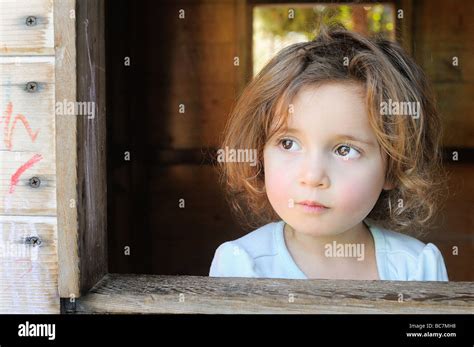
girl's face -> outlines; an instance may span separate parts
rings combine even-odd
[[[276,213],[296,231],[315,236],[327,236],[340,234],[360,224],[373,208],[382,190],[392,188],[385,181],[386,155],[381,152],[374,133],[369,124],[365,102],[363,86],[353,83],[340,83],[334,82],[316,86],[307,86],[298,93],[290,106],[290,115],[286,132],[274,135],[265,145],[264,156],[265,185],[268,198]],[[311,203],[324,205],[324,208],[311,207]]]

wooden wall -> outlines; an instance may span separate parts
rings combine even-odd
[[[239,47],[246,42],[243,38],[245,27],[243,22],[245,7],[235,1],[142,1],[139,6],[133,1],[109,1],[107,17],[108,153],[108,192],[109,214],[108,220],[110,272],[119,272],[208,275],[209,267],[215,249],[219,243],[243,234],[231,217],[217,183],[216,171],[211,165],[201,165],[201,153],[203,149],[216,146],[235,96],[244,84],[247,57]],[[185,20],[178,19],[179,9],[184,9]],[[179,199],[185,199],[185,209],[179,208]],[[130,57],[130,66],[124,66],[124,57]],[[239,56],[239,66],[234,65],[234,56]],[[125,152],[130,152],[130,161],[125,161]],[[124,248],[130,246],[130,255],[125,255]],[[184,113],[179,112],[179,104],[184,104]]]
[[[472,181],[474,174],[474,163],[472,153],[474,146],[474,70],[472,63],[474,56],[474,23],[472,19],[474,15],[474,2],[443,1],[439,0],[434,1],[422,0],[413,2],[413,55],[430,78],[437,97],[439,109],[442,115],[445,129],[444,142],[446,149],[446,161],[450,176],[449,187],[450,194],[444,211],[437,219],[437,227],[425,239],[438,245],[442,252],[446,262],[451,280],[474,280],[474,218],[474,185]],[[457,161],[453,160],[453,151],[458,152],[459,157]],[[458,65],[453,65],[453,57],[458,57]]]
[[[474,13],[474,5],[470,2],[447,1],[437,0],[433,1],[425,0],[413,1],[413,9],[415,16],[413,23],[413,53],[415,58],[431,79],[438,98],[438,102],[444,118],[446,128],[445,141],[446,146],[462,148],[463,147],[474,148],[474,123],[473,119],[474,101],[474,67],[472,63],[474,56],[474,44],[472,38],[474,34],[474,24],[472,20]],[[458,66],[453,66],[453,57],[458,57],[459,61]]]
[[[58,277],[58,251],[56,182],[55,99],[55,55],[52,0],[0,0],[0,128],[0,218],[0,309],[0,313],[59,313]]]

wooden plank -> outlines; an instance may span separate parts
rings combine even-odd
[[[470,62],[474,60],[474,45],[470,46],[462,42],[452,40],[443,42],[425,40],[423,36],[417,43],[417,49],[419,53],[416,58],[418,63],[422,66],[424,71],[429,77],[432,83],[451,83],[456,82],[462,87],[463,83],[470,84],[474,83],[474,67]],[[453,65],[453,59],[455,56],[458,60],[458,66]],[[474,35],[474,29],[473,32],[464,36]]]
[[[0,57],[0,110],[3,117],[0,126],[3,130],[0,136],[0,151],[27,151],[54,153],[54,127],[55,123],[54,110],[54,57]],[[36,90],[31,90],[31,82],[36,82]]]
[[[55,69],[53,31],[53,0],[0,0],[0,125],[2,129],[0,139],[0,244],[0,313],[59,313],[57,225],[56,214],[55,99]]]
[[[219,175],[213,166],[180,165],[164,166],[158,162],[154,165],[144,164],[147,168],[146,173],[139,174],[137,169],[141,166],[139,158],[134,158],[132,163],[124,163],[121,167],[111,168],[108,184],[109,194],[109,256],[110,272],[131,273],[152,273],[164,275],[208,275],[210,266],[215,250],[221,243],[238,238],[246,234],[233,218],[222,191],[217,183]],[[142,186],[129,184],[135,177],[145,175],[146,184]],[[144,211],[159,211],[159,213],[149,213],[148,218],[143,218]],[[130,254],[124,255],[125,246],[130,246]],[[184,199],[184,209],[179,206],[180,199]]]
[[[54,55],[53,0],[0,0],[0,55]],[[34,20],[29,20],[28,17],[34,17]]]
[[[235,70],[237,85],[237,92],[233,95],[240,95],[243,90],[253,77],[253,33],[252,35],[253,27],[253,7],[246,1],[235,1],[235,30],[237,31],[236,54],[240,60],[240,64],[239,68]]]
[[[424,282],[378,281],[316,280],[261,279],[239,278],[219,278],[184,276],[128,275],[107,274],[89,293],[76,301],[76,313],[139,313],[143,314],[158,313],[238,314],[273,313],[279,314],[350,313],[408,313],[433,314],[472,313],[474,309],[474,282]]]
[[[143,124],[142,136],[146,139],[147,143],[168,148],[182,149],[187,148],[197,148],[210,146],[217,147],[219,143],[218,134],[221,134],[234,101],[232,97],[235,93],[236,83],[214,84],[199,83],[200,87],[192,91],[177,82],[174,86],[165,86],[154,89],[153,93],[143,98],[147,109],[151,114],[156,116],[143,117],[137,120]],[[179,104],[185,105],[185,113],[179,113]],[[164,101],[160,103],[156,102],[157,98]]]
[[[238,33],[231,24],[236,19],[233,10],[234,4],[232,0],[226,2],[220,1],[211,2],[202,0],[192,2],[174,1],[168,3],[161,1],[157,3],[152,2],[140,4],[140,10],[143,14],[142,18],[143,22],[153,23],[158,20],[160,29],[156,34],[149,35],[149,39],[158,44],[189,45],[190,37],[192,37],[193,44],[199,45],[207,43],[211,41],[214,43],[230,43],[235,42],[235,37]],[[179,18],[180,10],[184,10],[184,18]],[[157,46],[150,45],[148,48],[151,50]],[[244,0],[237,3],[245,4]]]
[[[473,120],[474,99],[472,96],[474,92],[474,83],[459,83],[452,82],[448,83],[434,83],[433,88],[438,101],[438,107],[442,116],[445,129],[443,141],[445,146],[461,148],[474,148],[474,124]]]
[[[86,292],[102,278],[107,271],[107,205],[106,170],[105,71],[104,12],[104,0],[84,0],[77,2],[76,17],[79,24],[76,26],[77,74],[77,100],[81,102],[91,102],[95,103],[96,114],[94,118],[82,117],[77,118],[77,153],[78,225],[78,244],[80,264],[79,273],[79,287],[81,293]]]
[[[416,18],[413,23],[414,57],[424,70],[432,82],[436,94],[446,130],[443,141],[445,146],[454,147],[474,147],[473,100],[472,96],[474,91],[474,68],[471,62],[474,57],[474,45],[472,39],[474,32],[474,22],[470,19],[474,14],[474,3],[470,2],[460,6],[454,1],[430,0],[431,1],[422,0],[414,2],[414,11]],[[458,58],[458,65],[453,65],[453,56]]]
[[[39,154],[31,151],[17,152],[0,151],[0,161],[2,164],[0,170],[0,194],[1,198],[0,203],[0,210],[2,215],[16,215],[20,214],[29,215],[46,215],[50,216],[55,215],[56,208],[55,163],[49,159],[50,153]],[[30,180],[35,178],[40,180],[39,187],[35,187],[30,184]]]
[[[465,2],[460,7],[460,3],[456,1],[430,0],[417,0],[413,2],[416,19],[413,23],[414,27],[413,35],[417,41],[416,36],[423,36],[424,42],[438,42],[442,44],[458,43],[463,44],[464,47],[473,46],[472,35],[474,32],[474,23],[471,18],[474,14],[474,4],[471,2]]]
[[[0,314],[16,313],[26,313],[30,314],[39,313],[60,313],[59,298],[57,284],[58,270],[57,247],[57,226],[55,217],[9,216],[0,216]],[[38,237],[40,242],[28,242],[28,237]]]
[[[461,163],[449,164],[447,166],[449,177],[447,184],[449,192],[444,209],[437,215],[431,232],[419,239],[425,243],[430,242],[434,243],[440,250],[442,254],[446,265],[449,278],[452,281],[472,281],[474,278],[474,267],[466,265],[474,263],[474,218],[472,218],[472,211],[474,211],[474,182],[472,179],[474,171],[474,164],[463,164],[460,157]]]
[[[0,106],[2,113],[0,125],[3,130],[0,134],[0,161],[2,165],[0,169],[0,214],[39,215],[56,215],[55,164],[55,143],[54,90],[54,57],[0,57]],[[39,187],[32,187],[29,180],[34,177],[39,178],[40,182]],[[28,89],[34,86],[34,90]]]
[[[80,296],[79,285],[79,262],[78,237],[78,213],[77,174],[76,170],[77,162],[77,131],[76,120],[69,115],[56,114],[56,140],[57,176],[57,207],[58,229],[59,289],[60,297],[76,297]],[[70,18],[71,11],[75,10],[75,0],[61,0],[54,2],[54,15],[56,56],[55,61],[56,89],[56,100],[76,101],[76,61],[75,30],[76,20]]]
[[[426,1],[416,2],[417,19],[414,23],[414,37],[416,41],[415,56],[417,60],[434,83],[458,82],[461,88],[463,83],[472,83],[474,79],[474,68],[471,63],[474,57],[474,44],[471,38],[474,34],[474,22],[470,20],[474,14],[474,3],[467,3],[463,6],[459,6],[453,1]],[[457,65],[453,65],[453,56],[458,58]],[[440,16],[440,13],[450,14]]]
[[[395,10],[395,19],[396,39],[401,45],[408,54],[413,55],[413,22],[414,14],[413,5],[413,0],[394,0]],[[403,11],[403,18],[398,18],[398,13],[399,9]]]
[[[173,57],[172,59],[173,63],[166,68],[152,70],[146,66],[148,73],[154,73],[152,74],[154,84],[164,81],[169,81],[174,84],[192,84],[188,88],[194,87],[196,92],[202,83],[224,84],[235,81],[234,80],[237,67],[233,65],[236,54],[235,43],[231,42],[221,43],[214,43],[210,36],[206,44],[203,43],[195,44],[191,38],[194,37],[189,34],[189,42],[177,45],[170,40],[166,46],[162,42],[154,47],[147,48],[148,61],[157,63],[163,61],[163,50],[166,49],[172,50]],[[149,41],[144,44],[156,45],[155,41]]]

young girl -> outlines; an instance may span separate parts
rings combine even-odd
[[[222,176],[233,209],[250,224],[262,226],[239,239],[221,244],[217,249],[210,270],[210,276],[233,277],[303,278],[430,281],[448,281],[443,256],[434,244],[426,244],[401,232],[419,233],[426,228],[437,210],[444,185],[440,149],[441,130],[439,117],[423,71],[394,43],[383,40],[373,41],[340,28],[323,30],[314,41],[292,45],[279,52],[262,70],[247,87],[239,99],[228,122],[222,147],[237,150],[253,150],[257,155],[257,163],[225,161],[221,164]]]

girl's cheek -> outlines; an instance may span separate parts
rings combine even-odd
[[[341,177],[338,183],[334,182],[337,189],[337,200],[336,204],[344,210],[349,213],[351,212],[358,213],[362,212],[367,213],[372,209],[380,194],[382,185],[383,184],[378,174],[374,175],[369,172],[361,173],[345,176],[345,179]]]
[[[294,168],[288,163],[286,158],[283,158],[276,153],[272,153],[265,157],[265,185],[268,198],[273,206],[282,208],[288,205],[288,201],[291,197],[292,183],[294,181],[292,172]]]
[[[285,199],[289,192],[289,184],[287,175],[280,174],[281,171],[274,167],[272,168],[266,169],[265,174],[265,183],[268,196],[271,202],[281,204],[281,201]]]
[[[362,201],[361,201],[361,193],[364,197],[364,190],[354,181],[347,181],[342,184],[338,185],[338,190],[337,188],[338,193],[336,194],[337,198],[335,205],[345,211],[349,213],[356,210],[360,209]]]

